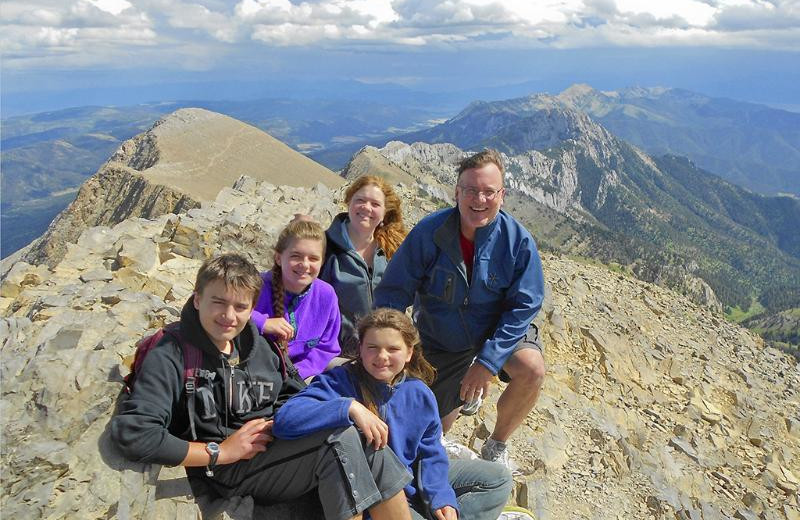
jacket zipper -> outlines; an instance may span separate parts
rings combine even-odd
[[[369,267],[365,260],[356,252],[353,250],[349,250],[348,252],[362,267],[367,276],[368,282],[368,307],[372,309],[373,303],[373,289],[372,285],[373,275],[370,271]],[[377,248],[375,253],[377,256]]]

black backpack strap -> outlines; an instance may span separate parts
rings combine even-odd
[[[203,353],[191,343],[184,339],[180,333],[179,325],[176,323],[164,328],[165,332],[171,334],[178,342],[181,348],[183,355],[184,366],[183,371],[183,381],[184,391],[186,396],[187,408],[190,430],[193,442],[198,439],[196,431],[195,420],[195,404],[196,380],[199,370],[202,365]]]
[[[284,380],[290,377],[299,379],[299,373],[295,366],[288,358],[287,354],[276,343],[267,338],[267,342],[275,353],[278,355],[281,373]]]
[[[197,436],[195,424],[195,403],[196,379],[198,371],[202,363],[202,352],[192,344],[188,342],[182,342],[182,348],[184,355],[184,386],[186,394],[190,428],[192,440],[197,440]]]

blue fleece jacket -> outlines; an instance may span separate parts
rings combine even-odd
[[[475,350],[478,361],[496,375],[516,346],[525,336],[531,322],[541,307],[544,293],[544,282],[540,258],[534,241],[529,232],[510,215],[501,210],[491,223],[476,230],[472,277],[469,282],[459,243],[460,231],[460,216],[457,208],[450,208],[428,215],[414,227],[392,258],[375,293],[375,307],[389,307],[403,311],[414,304],[414,320],[426,348],[455,352]]]
[[[448,505],[458,510],[456,497],[448,479],[449,466],[447,457],[441,442],[442,429],[435,398],[431,390],[420,380],[413,378],[404,378],[393,386],[378,383],[382,399],[379,405],[380,416],[389,427],[389,446],[414,476],[417,459],[422,466],[421,483],[414,479],[404,490],[410,499],[422,490],[422,497],[435,510]],[[317,376],[310,385],[283,405],[276,415],[273,430],[275,437],[286,439],[296,439],[323,429],[353,425],[349,415],[349,409],[353,399],[361,401],[361,394],[351,369],[347,365],[334,368]]]

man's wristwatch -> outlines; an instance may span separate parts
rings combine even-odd
[[[213,469],[216,465],[220,452],[220,447],[218,443],[214,442],[208,442],[205,447],[206,452],[210,455],[210,461],[206,468],[206,475],[210,477],[213,476]]]

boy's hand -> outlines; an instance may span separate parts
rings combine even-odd
[[[274,421],[261,418],[249,421],[233,434],[220,444],[220,452],[217,464],[229,464],[242,460],[250,459],[258,453],[266,451],[266,445],[275,438],[271,435],[273,422]]]
[[[457,520],[458,517],[457,512],[452,506],[445,506],[441,508],[434,511],[434,515],[437,520]]]
[[[288,341],[294,337],[294,329],[286,319],[282,317],[270,318],[266,320],[262,329],[262,334],[267,335],[271,335],[280,340]]]
[[[375,449],[380,449],[386,446],[388,442],[388,425],[358,401],[352,400],[349,410],[349,416],[364,435],[368,444],[372,444]]]

